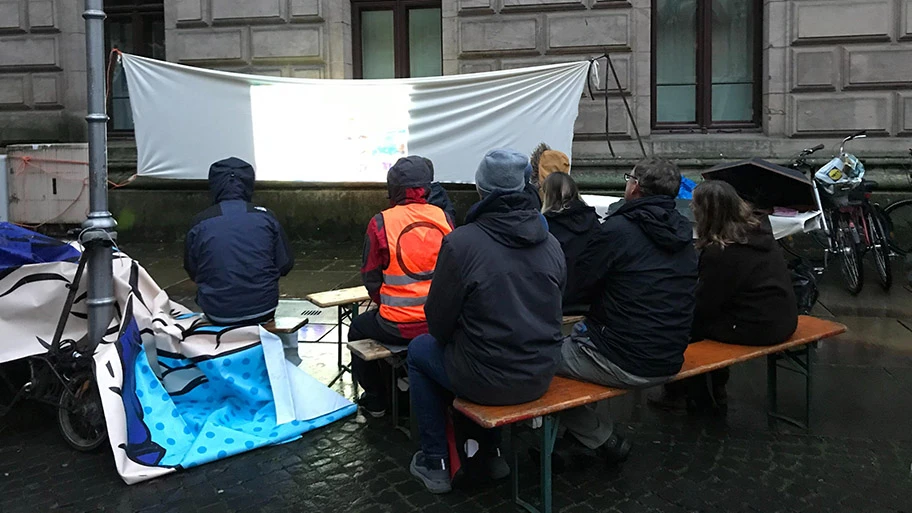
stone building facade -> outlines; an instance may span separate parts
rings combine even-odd
[[[887,168],[900,169],[912,135],[912,0],[417,0],[386,1],[396,18],[395,57],[408,42],[400,44],[401,14],[415,5],[439,14],[440,68],[444,74],[478,72],[597,57],[609,51],[636,124],[630,121],[611,75],[607,90],[581,100],[573,158],[584,179],[596,182],[606,168],[627,165],[641,153],[633,129],[637,127],[648,152],[705,165],[717,160],[754,156],[782,159],[805,146],[823,142],[829,146],[851,130],[867,129],[871,137],[854,147],[860,155]],[[121,43],[143,46],[135,51],[190,65],[245,72],[307,78],[351,78],[362,75],[366,61],[386,51],[373,49],[365,38],[389,43],[389,34],[368,34],[373,19],[361,0],[114,0],[106,2]],[[83,4],[76,0],[0,0],[0,145],[16,142],[84,141],[85,83]],[[886,181],[907,188],[909,177],[892,172]],[[111,138],[129,146],[129,132],[113,133]],[[618,158],[611,158],[606,141],[606,104],[607,130]],[[733,122],[717,122],[714,117],[740,114]],[[601,62],[601,88],[606,84],[605,60]],[[735,70],[728,78],[717,72],[721,67]]]

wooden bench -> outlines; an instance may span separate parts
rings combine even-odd
[[[303,317],[285,316],[277,317],[262,325],[263,329],[278,336],[281,341],[287,359],[295,365],[299,365],[302,361],[298,352],[298,331],[308,323],[308,318]]]
[[[357,317],[361,304],[370,300],[369,294],[364,286],[333,290],[309,294],[304,298],[319,307],[324,308],[338,307],[337,329],[338,339],[338,373],[329,384],[330,387],[343,376],[345,372],[351,372],[350,366],[343,365],[342,354],[343,341],[342,330],[343,320],[351,320]],[[357,384],[354,389],[357,397]],[[320,337],[319,342],[324,337]]]
[[[771,424],[777,419],[807,428],[810,422],[812,380],[811,371],[814,343],[845,332],[847,327],[839,323],[807,316],[800,316],[797,330],[789,340],[779,345],[761,347],[732,345],[706,340],[689,345],[684,355],[685,361],[681,370],[671,381],[675,381],[709,372],[763,356],[767,356],[768,412]],[[512,406],[481,406],[459,398],[454,401],[454,408],[486,429],[502,426],[530,419],[541,418],[541,508],[544,513],[552,512],[551,479],[551,459],[560,419],[555,414],[568,409],[626,394],[630,390],[613,388],[556,376],[547,391],[539,400]],[[806,379],[806,418],[804,423],[780,414],[777,407],[777,371],[781,361],[790,364],[783,367],[804,375]],[[519,497],[518,474],[513,477],[513,499],[517,504],[534,513],[539,510]],[[518,458],[514,449],[513,474],[518,473]]]
[[[398,354],[394,353],[377,341],[372,339],[363,339],[365,340],[352,341],[347,343],[348,348],[352,353],[365,361],[386,360],[393,368],[391,390],[396,390],[396,370],[405,365],[405,351]],[[407,436],[412,437],[412,432],[399,425],[398,418],[399,407],[398,400],[398,394],[393,394],[392,401],[392,419],[394,428],[403,431]],[[564,316],[561,323],[565,326],[572,325],[584,319],[584,316],[578,315]]]
[[[365,339],[356,341],[348,342],[348,347],[352,354],[366,361],[373,361],[382,359],[388,362],[392,368],[390,388],[391,392],[392,408],[391,412],[393,427],[405,433],[407,437],[412,438],[412,432],[411,430],[399,425],[399,394],[396,393],[397,387],[397,370],[405,365],[407,352],[394,353],[374,339]]]

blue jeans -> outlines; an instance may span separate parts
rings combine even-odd
[[[410,391],[413,404],[412,414],[417,417],[422,452],[430,459],[442,459],[449,460],[446,433],[446,413],[455,396],[453,388],[445,369],[444,345],[428,334],[417,336],[409,345],[408,360]],[[487,455],[494,454],[501,444],[501,428],[484,429],[454,411],[454,428],[458,435],[477,440],[480,452]]]
[[[444,345],[428,334],[414,338],[409,345],[407,361],[408,365],[411,399],[413,403],[412,414],[416,415],[420,435],[421,449],[426,458],[435,460],[444,459],[448,460],[448,452],[446,434],[446,410],[453,400],[452,386],[445,370],[444,357]]]

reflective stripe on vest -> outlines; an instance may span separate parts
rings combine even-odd
[[[414,284],[419,283],[427,280],[417,279],[407,275],[393,275],[383,272],[383,283],[389,285],[397,286],[404,285],[410,285]]]
[[[438,207],[427,204],[398,205],[381,213],[390,255],[388,267],[383,270],[383,284],[380,291],[381,296],[380,315],[386,320],[399,323],[422,322],[426,320],[423,308],[427,298],[442,238],[451,231],[444,212]]]
[[[425,304],[428,296],[416,297],[398,297],[381,294],[381,303],[386,306],[396,307],[420,306]]]

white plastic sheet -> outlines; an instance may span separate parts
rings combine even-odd
[[[792,217],[771,215],[769,218],[773,231],[774,238],[777,240],[794,234],[811,232],[822,228],[820,223],[821,215],[820,211],[811,211],[800,213]],[[612,204],[623,199],[622,197],[609,196],[605,195],[582,195],[582,199],[590,206],[594,207],[600,218],[603,218],[608,212]]]
[[[210,163],[233,155],[253,163],[259,180],[326,182],[385,182],[387,169],[401,156],[416,154],[433,159],[437,181],[472,183],[477,165],[488,150],[504,147],[528,153],[541,141],[570,155],[574,124],[589,65],[586,61],[476,74],[400,80],[334,80],[294,79],[247,75],[196,68],[125,54],[123,58],[135,123],[139,174],[161,178],[205,179]]]

